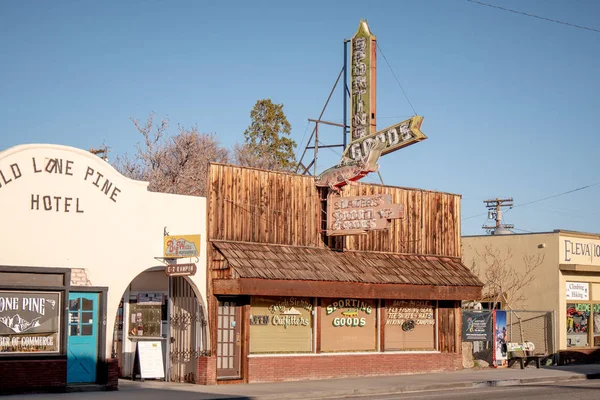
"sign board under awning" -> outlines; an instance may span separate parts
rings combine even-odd
[[[173,264],[165,266],[165,272],[167,276],[188,276],[195,275],[197,269],[195,263],[189,263],[187,264]]]

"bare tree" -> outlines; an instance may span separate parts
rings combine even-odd
[[[507,245],[505,253],[496,246],[486,245],[481,251],[475,250],[477,258],[473,260],[471,268],[472,272],[480,278],[484,284],[482,292],[483,299],[478,299],[493,303],[493,309],[499,303],[504,303],[508,308],[512,308],[516,304],[523,304],[527,299],[527,293],[525,289],[533,282],[535,276],[534,272],[544,261],[544,253],[528,254],[523,254],[520,266],[512,261],[513,255],[511,247]]]
[[[149,190],[157,192],[171,193],[200,196],[205,196],[207,192],[208,166],[210,162],[229,162],[229,151],[220,146],[215,134],[199,133],[197,126],[187,129],[179,126],[177,135],[168,137],[169,122],[166,118],[155,124],[153,112],[143,124],[137,119],[131,119],[137,130],[143,137],[143,142],[136,145],[137,151],[134,156],[118,156],[115,162],[115,167],[126,176],[139,180],[149,181]]]

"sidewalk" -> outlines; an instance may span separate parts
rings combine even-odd
[[[518,368],[504,369],[476,369],[442,373],[433,373],[377,377],[367,377],[291,382],[263,383],[207,386],[147,380],[143,382],[124,380],[119,380],[119,392],[81,392],[53,394],[6,396],[7,399],[30,400],[69,399],[96,399],[129,400],[142,398],[146,400],[162,400],[167,399],[188,400],[231,399],[273,400],[290,399],[323,399],[342,396],[388,394],[424,391],[429,390],[444,390],[472,388],[491,386],[509,386],[514,385],[571,381],[600,378],[600,364],[558,366],[538,368],[530,366],[522,370]]]
[[[293,382],[265,383],[207,386],[177,384],[153,381],[137,382],[120,380],[120,392],[126,392],[147,389],[190,392],[195,393],[194,399],[249,399],[264,400],[287,399],[319,399],[338,396],[401,393],[417,391],[494,386],[500,386],[580,380],[600,378],[600,364],[591,364],[587,365],[559,366],[537,368],[530,366],[522,370],[518,368],[461,370],[454,372],[405,375],[380,377],[369,377]]]

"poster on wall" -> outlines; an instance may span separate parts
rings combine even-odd
[[[493,341],[492,320],[492,312],[488,311],[463,311],[462,326],[462,340],[467,342],[482,341]]]
[[[60,338],[61,294],[57,292],[0,291],[0,353],[58,353],[60,349]]]
[[[495,351],[493,352],[494,356],[494,367],[503,367],[507,366],[507,348],[506,344],[508,339],[507,334],[506,311],[502,310],[494,310],[494,327]]]

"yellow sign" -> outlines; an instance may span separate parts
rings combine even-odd
[[[163,253],[165,258],[197,257],[200,253],[200,235],[179,235],[175,236],[164,236],[164,249]]]

